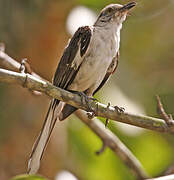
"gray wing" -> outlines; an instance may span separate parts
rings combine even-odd
[[[92,31],[89,26],[83,26],[85,27],[80,27],[75,33],[71,40],[70,40],[69,44],[65,49],[58,66],[54,76],[53,83],[54,85],[63,89],[68,89],[69,86],[73,81],[81,65],[83,58],[83,57],[87,50],[91,39],[92,33]],[[66,104],[62,112],[62,115],[60,120],[63,120],[64,119],[76,110],[76,108],[70,105]],[[54,110],[59,103],[59,100],[55,99],[52,104],[52,107]]]
[[[90,41],[92,33],[92,32],[89,26],[83,26],[85,27],[80,27],[75,33],[71,40],[70,40],[69,44],[65,49],[58,66],[54,76],[53,83],[54,85],[64,89],[67,89],[74,79],[79,69],[80,65],[77,67],[75,64],[74,60],[75,60],[77,55],[79,54],[80,57],[78,58],[82,58],[86,51],[87,51]]]
[[[93,95],[99,91],[107,81],[111,75],[115,72],[118,66],[118,63],[119,53],[118,51],[115,57],[114,57],[109,67],[105,76],[103,80],[99,86],[94,92]]]

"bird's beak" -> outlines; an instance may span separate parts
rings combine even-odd
[[[121,12],[127,12],[134,7],[137,3],[135,2],[131,2],[125,5],[118,10]]]

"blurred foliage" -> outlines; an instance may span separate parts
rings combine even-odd
[[[96,156],[95,153],[102,145],[101,141],[91,130],[87,129],[85,125],[81,124],[81,122],[76,120],[72,120],[69,124],[69,128],[70,152],[71,153],[76,156],[77,160],[77,168],[81,167],[80,172],[81,170],[83,175],[85,174],[86,179],[91,179],[91,177],[96,177],[93,179],[99,179],[103,180],[108,179],[134,179],[130,171],[128,171],[126,167],[115,155],[109,148],[104,153],[99,156]],[[127,136],[123,133],[120,132],[118,128],[114,128],[116,127],[111,124],[109,125],[111,130],[117,134],[120,139],[124,142],[140,161],[149,174],[156,176],[161,172],[174,160],[173,153],[173,149],[170,144],[166,140],[166,139],[155,133],[149,131],[140,135],[136,137]]]
[[[1,41],[5,41],[7,46],[8,45],[12,45],[14,50],[18,50],[22,48],[26,40],[26,37],[29,36],[29,32],[35,30],[38,21],[42,20],[42,15],[44,12],[44,8],[46,4],[46,0],[45,1],[41,0],[32,1],[14,0],[15,1],[7,0],[1,0],[0,3],[0,8],[1,16],[2,20],[0,21],[1,37]]]
[[[174,13],[174,4],[172,0],[163,1],[161,0],[155,0],[149,1],[141,0],[124,25],[121,34],[120,62],[116,75],[112,79],[113,83],[117,85],[126,96],[142,105],[147,114],[153,116],[157,116],[154,95],[159,93],[168,113],[174,114],[173,104],[174,100],[174,56],[173,52],[174,42],[173,35],[174,23],[173,19]],[[97,12],[107,4],[116,2],[112,0],[43,0],[28,1],[18,0],[0,0],[0,41],[3,41],[7,46],[6,50],[8,54],[19,60],[24,57],[29,58],[29,62],[34,70],[42,76],[50,80],[56,68],[59,59],[69,37],[65,25],[68,14],[73,7],[77,5],[85,5]],[[102,141],[73,115],[70,119],[59,124],[53,135],[52,139],[45,154],[39,173],[53,180],[57,173],[63,169],[70,171],[80,179],[90,180],[121,179],[132,180],[136,178],[112,151],[108,149],[100,156],[96,156],[95,153],[102,145]],[[26,90],[20,87],[12,86],[4,84],[0,84],[0,170],[0,179],[6,180],[15,175],[26,171],[28,157],[34,140],[38,133],[47,110],[48,98],[44,96],[40,97],[33,96]],[[108,127],[125,143],[141,162],[147,172],[152,176],[156,176],[166,169],[169,164],[174,160],[173,152],[174,148],[173,135],[164,135],[150,131],[146,131],[136,136],[128,136],[117,127],[112,121]],[[125,3],[129,1],[118,0],[117,3]],[[102,98],[97,94],[98,99]],[[104,96],[110,96],[109,93]]]

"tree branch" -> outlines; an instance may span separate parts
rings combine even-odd
[[[169,127],[165,122],[164,120],[156,118],[140,115],[138,115],[126,112],[122,113],[119,113],[114,107],[105,105],[90,99],[88,103],[86,101],[82,101],[81,96],[64,90],[54,86],[50,83],[43,80],[37,78],[29,74],[23,73],[19,73],[3,69],[0,68],[0,80],[1,82],[17,84],[21,85],[31,90],[34,90],[39,91],[53,98],[55,98],[65,102],[79,109],[82,109],[86,111],[89,111],[89,103],[96,116],[100,116],[109,119],[129,124],[144,128],[161,132],[168,132],[173,133],[174,131],[174,127],[172,126]]]
[[[171,114],[168,115],[165,111],[162,104],[159,96],[157,95],[156,94],[157,104],[157,111],[161,117],[161,118],[165,120],[166,124],[170,127],[170,126],[174,126],[174,121]]]
[[[132,171],[137,177],[139,179],[144,179],[148,177],[146,173],[142,167],[140,163],[127,147],[118,139],[116,135],[115,135],[109,130],[105,128],[104,129],[103,123],[102,123],[96,118],[90,121],[89,120],[83,110],[78,110],[76,113],[77,117],[79,117],[81,121],[85,123],[94,133],[100,137],[103,142],[103,145],[98,154],[104,151],[107,146],[111,148],[111,150],[117,154],[122,160]],[[25,70],[36,77],[42,80],[42,78],[38,75],[32,71],[30,66],[27,62],[27,67],[26,64],[26,60],[22,60],[21,64],[16,61],[7,55],[4,51],[5,51],[5,47],[3,43],[0,43],[0,57],[3,62],[7,68],[10,67],[16,70],[20,70],[21,74],[25,72]],[[26,85],[25,82],[26,82],[25,80],[24,85]],[[27,76],[26,79],[27,81]]]
[[[87,115],[84,111],[80,110],[74,113],[97,135],[101,138],[103,142],[103,146],[102,147],[97,153],[100,153],[104,151],[107,146],[117,155],[118,155],[123,162],[128,166],[137,177],[139,179],[144,179],[148,177],[139,161],[136,158],[131,152],[119,139],[119,138],[108,129],[106,129],[104,124],[96,118],[90,119],[89,119]]]
[[[19,73],[2,69],[0,69],[0,81],[2,82],[13,83],[21,85],[31,90],[36,90],[44,93],[53,98],[58,99],[74,106],[81,109],[88,110],[88,103],[82,101],[81,97],[79,95],[70,93],[71,92],[66,91],[54,86],[50,83],[31,71],[30,72],[32,75],[24,73],[25,71],[23,70]],[[103,145],[99,152],[100,153],[104,151],[107,146],[111,148],[123,161],[134,173],[139,179],[143,179],[147,178],[147,176],[141,165],[134,155],[127,148],[110,130],[104,128],[104,125],[98,120],[89,120],[84,112],[79,110],[76,114],[92,131],[102,139]],[[167,132],[174,133],[174,127],[167,124],[164,120],[141,115],[137,115],[125,112],[123,113],[118,112],[115,108],[111,106],[107,106],[97,102],[90,100],[90,104],[92,108],[96,115],[100,116],[117,121],[122,122],[140,127],[157,131],[162,132]],[[17,71],[22,65],[16,61],[9,56],[4,52],[5,48],[3,45],[0,45],[0,58],[5,66]]]
[[[42,92],[43,92],[53,98],[56,98],[69,104],[74,105],[79,108],[82,109],[87,110],[87,105],[85,104],[81,104],[81,98],[79,95],[73,94],[71,93],[56,87],[52,85],[52,84],[36,78],[33,76],[29,74],[13,72],[14,71],[5,70],[0,68],[0,81],[10,83],[19,84],[29,89],[36,90]],[[147,176],[143,169],[142,169],[141,165],[137,159],[134,156],[118,138],[112,133],[109,130],[105,129],[104,131],[104,125],[101,124],[103,123],[92,121],[94,120],[90,120],[83,114],[77,113],[78,117],[85,123],[103,140],[104,144],[110,147],[115,153],[119,155],[124,162],[130,167],[136,176],[142,179],[146,178]]]
[[[55,98],[55,95],[57,99],[62,100],[76,107],[87,111],[88,109],[88,104],[82,103],[80,96],[77,95],[53,86],[52,84],[42,78],[37,74],[32,71],[31,74],[24,74],[18,73],[7,71],[0,69],[0,81],[3,82],[7,82],[16,83],[22,85],[23,85],[27,78],[27,81],[25,85],[25,86],[31,90],[36,90],[42,92],[43,92],[49,96]],[[122,113],[118,112],[117,111],[114,107],[101,104],[91,100],[91,105],[97,116],[105,117],[105,118],[129,124],[143,128],[160,132],[164,132],[173,133],[174,131],[174,127],[173,125],[169,127],[166,123],[165,120],[151,117],[148,116],[138,115],[126,112]],[[5,47],[3,43],[0,43],[0,58],[3,65],[9,68],[14,70],[19,71],[21,64],[9,56],[3,51],[5,51]]]

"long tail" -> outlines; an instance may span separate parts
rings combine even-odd
[[[40,162],[42,158],[44,151],[47,145],[51,135],[52,131],[57,120],[58,119],[59,121],[59,117],[65,105],[65,103],[63,102],[59,102],[59,104],[54,108],[52,108],[53,100],[51,103],[48,111],[43,125],[39,135],[34,144],[32,150],[32,154],[31,152],[30,158],[28,162],[28,172],[29,174],[33,174],[37,173],[38,170],[40,166]]]

